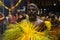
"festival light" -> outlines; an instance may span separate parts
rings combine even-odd
[[[18,2],[14,5],[16,6],[13,6],[10,8],[5,5],[4,4],[1,0],[0,3],[3,4],[4,7],[8,10],[9,10],[9,14],[13,9],[14,11],[14,8],[16,8],[22,0],[18,0]]]

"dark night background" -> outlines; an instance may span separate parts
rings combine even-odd
[[[30,0],[30,3],[35,3],[38,6],[39,9],[44,9],[44,8],[46,9],[46,13],[52,12],[51,11],[54,12],[56,14],[60,15],[60,1],[59,0]],[[13,3],[14,6],[17,3],[17,0],[3,0],[3,3],[10,8],[11,7],[11,1]],[[15,8],[15,10],[13,12],[15,12],[15,14],[17,9],[22,9],[23,6],[25,6],[26,8],[28,0],[22,0],[22,2],[18,5],[18,7]],[[4,8],[4,13],[6,17],[8,15],[8,10]],[[3,7],[0,7],[0,11],[3,12],[2,10],[3,10]],[[56,5],[55,6],[53,5],[55,3]],[[1,9],[2,9],[2,10]]]
[[[11,1],[13,4],[14,5],[19,1],[15,0],[4,0],[2,1],[4,4],[5,5],[9,8],[11,8]],[[20,4],[17,6],[13,12],[16,12],[18,8],[19,9],[22,9],[22,7],[27,5],[27,0],[22,0]],[[0,11],[3,12],[4,10],[4,15],[7,16],[8,14],[8,10],[3,7],[0,7]]]
[[[46,9],[45,14],[47,14],[48,15],[49,12],[52,12],[53,14],[56,14],[57,16],[60,16],[60,0],[33,0],[34,1],[30,0],[31,3],[35,3],[41,11],[41,9],[43,9],[43,11],[44,11],[44,9]],[[56,4],[55,7],[54,4]],[[43,13],[44,13],[44,12]]]

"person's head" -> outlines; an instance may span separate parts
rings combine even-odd
[[[37,6],[34,4],[32,3],[28,5],[27,8],[27,14],[37,14],[35,15],[39,14],[39,10]]]
[[[19,12],[18,17],[19,22],[20,21],[26,19],[26,16],[24,14],[20,14]]]
[[[55,15],[52,15],[51,18],[52,21],[55,20]]]
[[[9,14],[8,17],[11,18],[12,18],[12,14]]]
[[[18,17],[19,19],[23,18],[23,14],[19,13],[18,12]]]
[[[27,13],[29,17],[29,20],[32,22],[36,21],[37,15],[39,14],[39,10],[37,6],[34,4],[32,3],[28,5],[27,8]]]

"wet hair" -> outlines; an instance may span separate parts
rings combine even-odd
[[[39,10],[37,6],[38,5],[33,4],[35,3],[30,3],[27,8],[27,12],[29,7],[33,7],[36,8],[36,13],[33,13],[37,15],[39,14]],[[29,14],[28,12],[27,14]],[[32,14],[31,12],[30,14]]]

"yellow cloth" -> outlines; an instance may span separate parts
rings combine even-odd
[[[46,27],[47,27],[48,30],[51,30],[51,22],[50,21],[46,21],[44,22]]]

